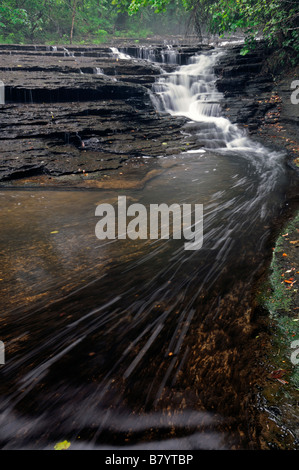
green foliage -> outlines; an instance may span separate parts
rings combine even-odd
[[[0,36],[2,42],[67,42],[72,35],[75,41],[103,42],[111,35],[119,36],[124,35],[138,38],[153,33],[178,31],[178,27],[186,17],[187,11],[199,37],[205,31],[221,35],[241,31],[245,33],[246,39],[242,54],[245,54],[253,48],[257,36],[263,37],[268,44],[282,51],[282,61],[295,65],[299,59],[299,0],[3,0],[0,6]]]
[[[71,443],[69,441],[65,440],[65,441],[60,442],[55,445],[54,448],[56,450],[66,450],[70,447]]]
[[[296,239],[299,220],[299,211],[295,216],[283,229],[275,244],[271,262],[268,282],[263,288],[259,300],[268,311],[272,320],[273,336],[273,346],[279,361],[283,360],[284,363],[289,362],[293,350],[291,346],[293,341],[299,340],[299,320],[296,308],[297,289],[295,284],[290,289],[284,280],[294,275],[289,272],[290,267],[293,263],[286,262],[283,254],[288,246],[289,242],[285,237],[287,233],[289,239]],[[299,367],[290,364],[290,371],[288,380],[293,387],[299,389]]]
[[[29,20],[28,15],[26,9],[22,8],[17,8],[17,4],[14,2],[8,2],[0,4],[0,34],[3,38],[3,42],[9,43],[20,42],[24,39],[22,29],[29,26]]]
[[[242,52],[243,56],[254,47],[258,36],[264,39],[268,45],[281,49],[291,64],[295,65],[299,60],[299,0],[180,0],[180,4],[185,10],[190,12],[194,27],[200,36],[203,29],[221,36],[228,33],[241,32],[245,33],[246,41]],[[170,0],[112,0],[120,9],[128,11],[132,15],[145,8],[150,8],[157,13],[163,12],[175,3]]]
[[[38,42],[68,42],[70,36],[73,22],[73,31],[74,37],[81,41],[84,39],[95,40],[103,39],[108,33],[112,33],[115,27],[115,20],[117,17],[117,9],[112,5],[110,0],[44,0],[41,2],[38,0],[22,0],[22,9],[16,7],[21,0],[6,0],[6,2],[0,6],[0,35],[3,42],[10,42],[12,37],[15,42],[25,41]]]
[[[246,41],[243,50],[243,55],[253,48],[257,35],[266,40],[267,44],[281,49],[288,52],[291,60],[295,65],[299,58],[299,29],[298,25],[299,15],[299,4],[297,0],[221,0],[213,4],[210,10],[211,14],[211,30],[220,34],[227,32],[234,32],[240,30],[244,32],[246,36]]]
[[[0,39],[2,43],[22,43],[29,42],[55,44],[66,43],[73,39],[76,43],[100,43],[108,40],[110,36],[119,37],[124,37],[140,38],[163,31],[166,35],[169,31],[177,31],[184,15],[184,9],[181,0],[156,0],[151,5],[145,6],[146,0],[140,13],[129,0],[4,0],[0,6]],[[161,12],[157,17],[155,11]],[[163,10],[168,5],[167,12]]]

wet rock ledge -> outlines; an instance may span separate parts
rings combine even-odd
[[[1,186],[19,183],[28,177],[33,181],[43,176],[43,184],[74,184],[101,178],[107,170],[119,170],[133,157],[154,156],[177,154],[196,145],[191,138],[179,132],[185,119],[157,114],[150,99],[150,88],[161,71],[160,67],[140,58],[123,59],[121,54],[109,47],[74,47],[67,49],[62,47],[5,45],[0,47],[0,78],[5,86],[5,105],[0,105],[1,146],[0,177]],[[199,47],[193,49],[180,51],[182,63],[192,52],[199,51]],[[158,50],[162,63],[161,46]],[[166,66],[171,70],[174,66],[170,64]]]
[[[23,184],[99,187],[95,182],[102,181],[107,171],[118,174],[135,160],[148,156],[174,155],[199,146],[196,137],[182,131],[186,118],[158,114],[153,107],[150,94],[152,85],[162,71],[173,71],[177,65],[185,65],[191,56],[214,47],[207,45],[149,45],[121,44],[118,50],[112,47],[94,47],[74,46],[69,48],[40,45],[0,45],[0,78],[5,86],[5,105],[0,105],[0,137],[1,141],[0,182],[2,187]],[[262,46],[245,56],[240,55],[241,45],[227,47],[215,68],[217,89],[223,94],[222,111],[232,122],[244,127],[256,138],[287,149],[292,157],[293,167],[299,162],[298,106],[290,106],[290,82],[296,75],[291,75],[279,84],[267,64],[272,52]]]
[[[279,73],[273,65],[275,64],[277,51],[267,48],[261,43],[256,49],[244,56],[240,54],[241,46],[230,47],[220,59],[215,69],[217,80],[216,84],[219,91],[223,93],[222,111],[233,123],[246,128],[253,137],[265,143],[266,142],[278,148],[288,150],[288,163],[298,174],[299,164],[299,104],[291,104],[292,82],[299,77],[299,66],[289,69],[281,69]]]

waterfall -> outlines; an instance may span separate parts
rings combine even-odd
[[[131,59],[131,56],[128,55],[122,52],[120,52],[118,48],[114,47],[110,47],[110,49],[112,53],[113,57],[117,58],[118,59]]]
[[[245,164],[251,166],[258,177],[260,181],[256,196],[251,203],[252,206],[259,207],[262,219],[264,215],[263,202],[264,195],[272,192],[285,171],[283,164],[284,151],[274,151],[255,141],[248,136],[246,130],[240,128],[221,115],[221,102],[224,98],[222,93],[217,90],[216,83],[216,77],[213,71],[214,67],[221,55],[226,53],[222,50],[212,50],[189,58],[187,65],[181,66],[171,73],[164,72],[153,85],[151,96],[152,101],[157,111],[170,114],[174,116],[184,116],[189,119],[184,128],[185,133],[195,136],[198,142],[199,154],[204,149],[226,155],[234,154],[245,160]]]
[[[252,147],[252,144],[246,136],[246,133],[221,115],[221,102],[223,95],[217,89],[215,84],[216,78],[213,72],[213,67],[221,55],[223,55],[223,51],[207,53],[191,57],[188,64],[171,73],[164,73],[154,85],[152,99],[155,106],[158,111],[187,117],[191,120],[186,127],[194,134],[195,132],[199,142],[202,146],[207,148],[222,149],[226,148],[235,149]]]
[[[67,48],[63,47],[64,55],[65,56],[73,57],[73,58],[75,57],[75,53],[68,50]]]
[[[188,64],[180,67],[174,72],[162,74],[153,86],[153,92],[151,96],[154,105],[159,112],[166,112],[172,115],[185,116],[190,120],[186,127],[189,132],[196,135],[200,146],[206,148],[219,150],[244,151],[250,150],[256,152],[265,153],[265,147],[247,137],[246,130],[240,128],[221,115],[221,102],[224,98],[222,93],[216,89],[216,78],[213,69],[218,60],[225,52],[221,51],[206,52],[192,57],[188,60]]]
[[[136,47],[124,47],[119,50],[116,54],[124,54],[125,58],[131,58],[133,57],[137,59],[149,61],[150,62],[176,65],[179,55],[177,50],[170,45],[163,47],[144,46]],[[110,49],[116,49],[115,47]]]
[[[177,51],[173,49],[174,48],[170,45],[167,45],[167,49],[165,50],[161,53],[162,57],[162,62],[168,64],[176,64],[178,55]]]
[[[95,67],[94,69],[94,73],[98,75],[103,75],[104,73],[102,69],[98,67]]]

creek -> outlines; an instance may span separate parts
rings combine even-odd
[[[158,113],[187,117],[182,132],[198,140],[198,148],[158,158],[140,157],[122,171],[138,180],[140,168],[148,165],[153,175],[144,185],[119,189],[73,190],[1,190],[0,195],[0,237],[2,306],[1,337],[5,344],[6,362],[1,368],[0,440],[2,449],[51,449],[58,441],[68,439],[74,449],[224,449],[258,447],[254,439],[254,399],[252,395],[262,348],[256,339],[264,330],[255,305],[255,287],[264,271],[270,253],[269,244],[275,221],[283,210],[288,181],[284,164],[284,154],[261,145],[221,115],[221,94],[216,89],[213,68],[224,51],[216,49],[191,56],[186,63],[158,76],[151,90],[151,98]],[[106,202],[116,207],[118,196],[126,196],[129,202],[142,204],[147,208],[152,204],[203,204],[203,244],[199,250],[184,250],[183,239],[125,239],[99,240],[95,235],[96,207]],[[174,64],[175,55],[171,47],[159,64]],[[142,50],[139,59],[154,60],[153,55]],[[120,50],[124,61],[128,55],[128,50]]]

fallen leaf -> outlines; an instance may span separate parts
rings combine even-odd
[[[69,448],[71,444],[71,443],[66,440],[61,442],[60,442],[55,445],[54,448],[56,450],[65,450]]]
[[[53,231],[49,233],[54,234],[59,233],[59,231],[58,231]]]
[[[274,379],[281,379],[281,377],[285,375],[286,371],[287,370],[281,369],[277,369],[279,370],[275,370],[269,374],[269,378]]]
[[[286,381],[278,378],[277,380],[282,383],[285,384],[287,384],[290,383]]]

